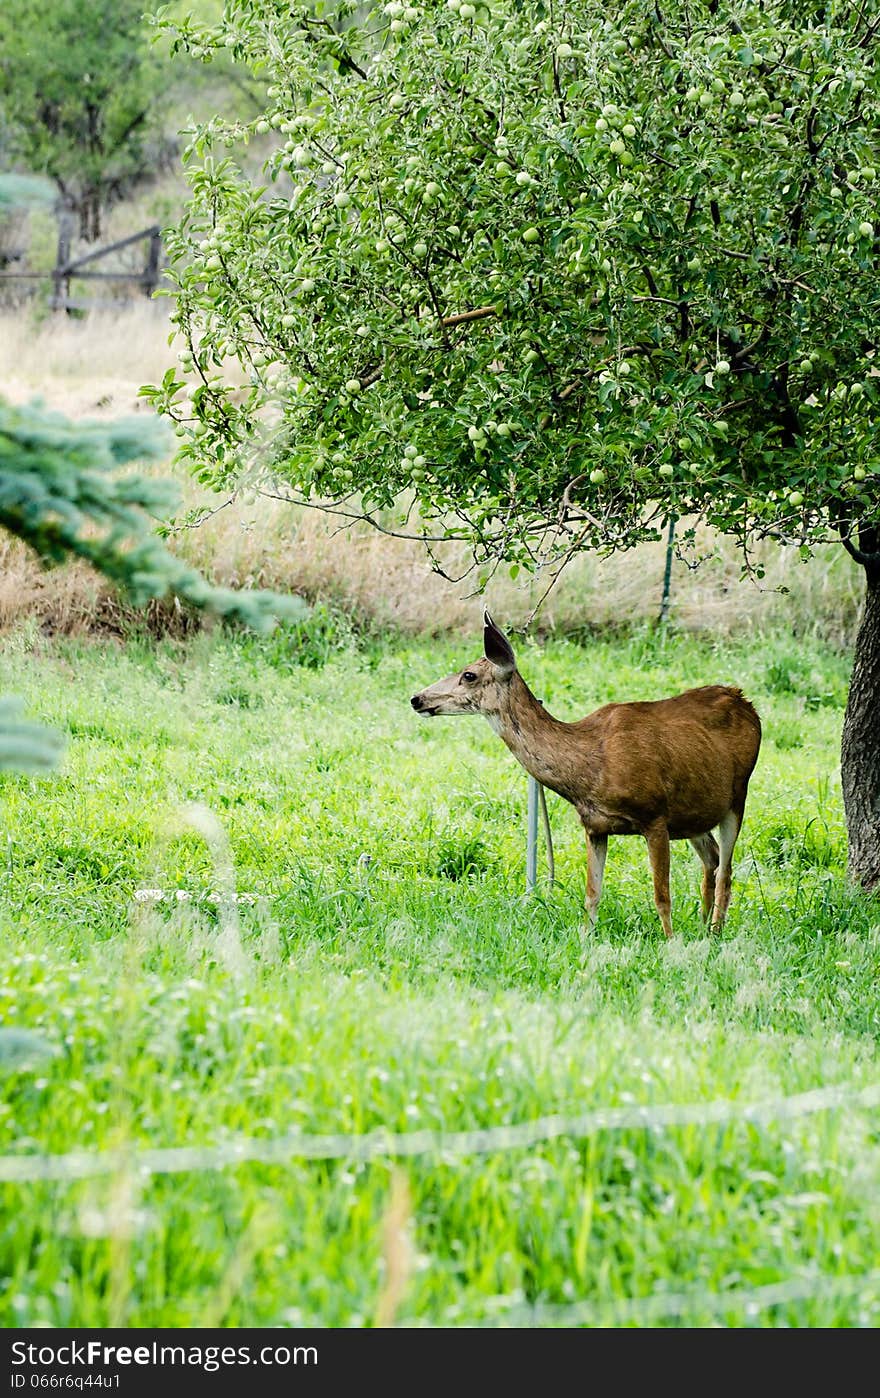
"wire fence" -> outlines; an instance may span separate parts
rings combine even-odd
[[[552,1115],[517,1124],[444,1133],[430,1130],[398,1133],[384,1129],[362,1134],[314,1134],[291,1132],[272,1138],[242,1138],[210,1146],[128,1149],[99,1152],[74,1151],[63,1154],[11,1154],[0,1157],[0,1182],[16,1184],[49,1181],[75,1181],[120,1173],[143,1176],[217,1170],[250,1163],[283,1164],[295,1160],[363,1162],[431,1156],[444,1165],[475,1156],[524,1149],[563,1138],[585,1139],[606,1131],[663,1131],[679,1127],[782,1123],[833,1110],[871,1110],[880,1106],[880,1082],[855,1090],[846,1085],[830,1085],[799,1094],[753,1102],[725,1099],[703,1102],[600,1107],[575,1116]],[[659,1289],[642,1296],[577,1301],[565,1304],[524,1302],[518,1297],[496,1297],[488,1313],[474,1319],[466,1306],[447,1313],[442,1325],[462,1324],[478,1328],[600,1328],[650,1325],[663,1321],[698,1323],[700,1319],[741,1314],[746,1322],[775,1307],[821,1301],[826,1314],[828,1306],[859,1297],[859,1323],[872,1326],[880,1309],[880,1268],[858,1274],[811,1272],[764,1285],[710,1290],[704,1287],[675,1292]],[[413,1320],[413,1328],[431,1328],[439,1322]]]
[[[880,1307],[880,1268],[865,1273],[836,1275],[815,1273],[757,1287],[712,1291],[702,1288],[677,1293],[656,1291],[640,1297],[622,1298],[601,1303],[586,1301],[558,1305],[543,1303],[515,1306],[478,1321],[479,1328],[498,1327],[546,1327],[563,1328],[579,1326],[599,1328],[639,1325],[664,1320],[683,1320],[696,1315],[717,1316],[744,1311],[746,1318],[756,1317],[770,1308],[820,1299],[824,1302],[843,1301],[858,1295],[863,1300],[866,1316]]]
[[[603,1107],[573,1116],[552,1115],[512,1125],[448,1132],[429,1130],[401,1133],[381,1129],[363,1134],[312,1134],[295,1131],[271,1138],[239,1138],[214,1145],[161,1148],[126,1148],[103,1152],[75,1151],[63,1154],[10,1154],[0,1157],[0,1183],[72,1181],[125,1172],[149,1175],[219,1170],[249,1163],[280,1164],[294,1160],[343,1160],[355,1163],[432,1156],[444,1164],[468,1157],[524,1149],[563,1138],[586,1139],[602,1132],[632,1130],[660,1131],[678,1127],[779,1122],[801,1118],[818,1112],[841,1109],[871,1109],[880,1106],[880,1083],[855,1091],[843,1085],[821,1087],[798,1095],[753,1102],[724,1099],[707,1102]]]

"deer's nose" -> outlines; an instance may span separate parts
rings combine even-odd
[[[411,704],[414,710],[420,711],[422,707],[422,700],[420,695],[417,694],[411,697]]]

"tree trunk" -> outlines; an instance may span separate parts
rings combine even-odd
[[[101,235],[101,205],[100,190],[93,186],[86,186],[80,196],[78,207],[80,223],[80,238],[87,243],[97,242]]]
[[[880,565],[872,559],[866,568],[866,596],[864,613],[856,640],[854,663],[842,735],[841,758],[842,789],[847,822],[849,847],[848,866],[850,877],[868,890],[880,886]]]

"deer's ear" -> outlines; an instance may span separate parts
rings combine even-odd
[[[512,674],[516,668],[516,661],[514,653],[509,641],[494,623],[487,609],[484,613],[484,647],[485,655],[500,672],[505,675]]]

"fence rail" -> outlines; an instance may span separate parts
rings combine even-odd
[[[57,310],[91,309],[119,304],[105,300],[100,302],[71,298],[70,285],[72,280],[88,280],[112,282],[132,282],[138,285],[147,296],[151,296],[159,284],[162,252],[161,228],[156,224],[76,258],[71,258],[72,223],[69,216],[63,215],[59,218],[58,242],[55,265],[49,272],[0,272],[0,280],[27,280],[52,281],[53,288],[50,305]],[[90,265],[139,242],[147,242],[147,251],[142,269],[135,271],[92,269]]]

